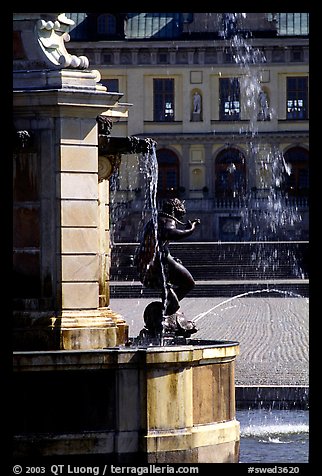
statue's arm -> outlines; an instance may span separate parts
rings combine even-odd
[[[162,234],[165,240],[170,241],[174,241],[183,239],[190,236],[193,232],[196,226],[196,225],[200,223],[200,220],[189,221],[186,229],[185,230],[177,229],[176,226],[175,222],[172,220],[163,225],[163,232]]]

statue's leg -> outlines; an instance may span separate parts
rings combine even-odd
[[[179,301],[180,301],[193,289],[195,285],[195,281],[190,273],[182,264],[178,262],[171,256],[168,259],[168,270],[169,282],[176,287],[175,289],[175,293]]]
[[[176,335],[181,336],[188,338],[198,330],[193,321],[187,319],[182,312],[177,312],[180,306],[179,301],[185,297],[193,288],[195,284],[194,280],[192,276],[188,270],[180,263],[176,261],[170,256],[168,269],[169,273],[169,282],[175,287],[171,290],[176,294],[178,305],[178,309],[176,309]]]
[[[167,285],[165,290],[164,290],[162,299],[164,303],[164,314],[169,315],[173,314],[179,310],[180,306],[179,301],[185,297],[193,288],[195,284],[194,280],[189,271],[180,263],[178,263],[171,255],[167,257]]]
[[[167,284],[165,292],[163,301],[164,303],[164,315],[168,315],[168,316],[173,314],[178,310],[180,306],[178,298],[176,294],[170,285]]]
[[[157,300],[153,302],[149,303],[147,307],[145,308],[143,317],[144,319],[146,329],[149,331],[150,336],[155,337],[162,332],[163,326],[162,328],[163,315],[162,310],[163,312],[163,304]]]

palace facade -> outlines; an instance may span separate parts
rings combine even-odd
[[[158,201],[175,196],[185,200],[189,218],[200,217],[201,225],[191,239],[198,241],[218,241],[308,239],[309,141],[309,40],[308,13],[256,13],[234,14],[212,13],[66,13],[75,23],[70,32],[69,51],[79,56],[85,55],[90,59],[90,68],[99,70],[102,84],[111,92],[122,93],[122,106],[129,109],[128,117],[119,118],[113,123],[112,136],[150,137],[157,142],[158,176]],[[111,184],[111,196],[113,201],[115,241],[136,242],[145,202],[147,177],[137,156],[123,155],[119,174]]]

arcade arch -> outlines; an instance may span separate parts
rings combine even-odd
[[[178,196],[178,192],[180,181],[180,164],[179,159],[176,153],[170,149],[163,148],[156,151],[158,166],[158,194],[159,198],[173,198]]]
[[[215,159],[215,198],[239,198],[243,197],[246,191],[246,171],[245,158],[242,152],[236,148],[230,147],[219,152]]]
[[[297,146],[291,147],[284,153],[284,159],[286,163],[290,168],[290,174],[285,173],[284,190],[289,196],[298,197],[308,196],[309,188],[309,151],[305,148],[301,146]]]

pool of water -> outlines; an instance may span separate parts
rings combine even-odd
[[[309,441],[309,412],[304,410],[262,410],[241,410],[236,412],[236,417],[240,424],[241,437],[240,448],[240,463],[308,463]]]

